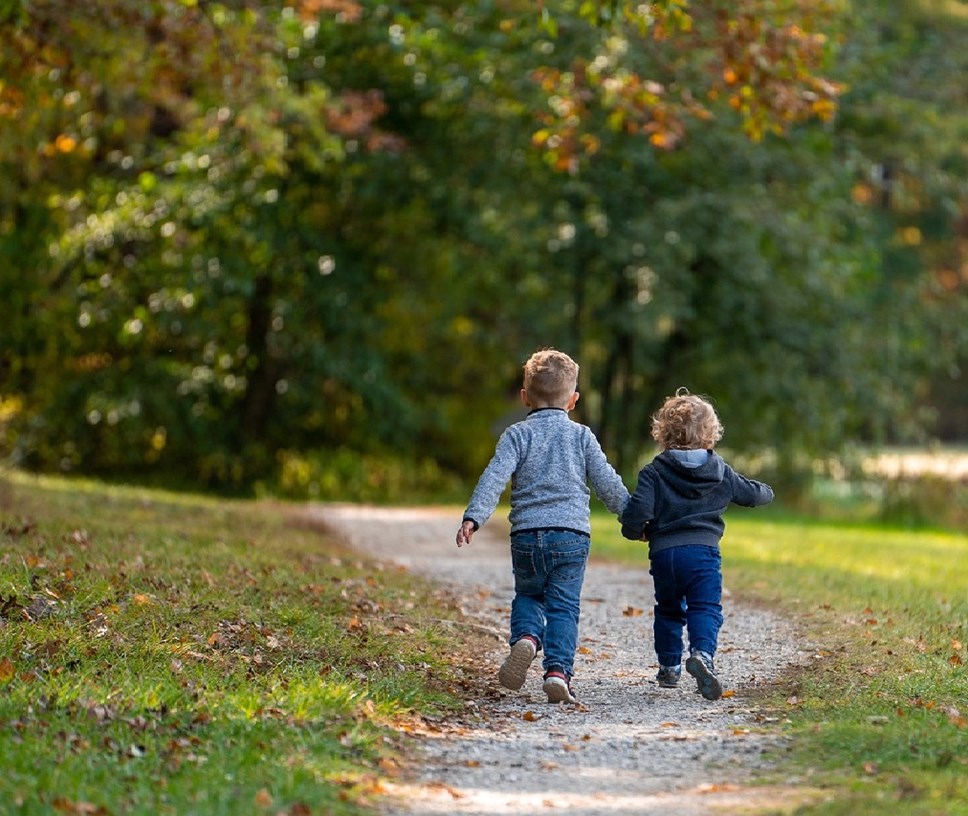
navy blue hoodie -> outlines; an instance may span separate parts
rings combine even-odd
[[[640,470],[635,490],[621,517],[623,536],[633,540],[648,539],[650,555],[671,547],[694,544],[718,547],[725,529],[723,514],[730,503],[751,507],[767,504],[773,500],[775,494],[770,486],[738,474],[715,452],[709,450],[701,464],[683,460],[682,451],[666,450]]]

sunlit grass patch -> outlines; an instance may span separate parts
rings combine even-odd
[[[802,806],[796,813],[853,816],[879,813],[957,816],[968,811],[968,535],[784,517],[772,509],[751,511],[729,510],[722,546],[725,582],[734,595],[772,606],[795,622],[806,650],[802,662],[761,704],[776,709],[777,718],[795,739],[789,756],[780,757],[779,776],[830,791],[826,800]],[[622,540],[615,520],[604,515],[596,516],[592,547],[598,555],[647,566],[647,544]]]

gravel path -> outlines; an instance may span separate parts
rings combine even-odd
[[[535,661],[523,690],[468,703],[477,716],[422,738],[423,754],[416,777],[392,787],[382,807],[385,814],[462,814],[478,816],[566,811],[572,816],[736,814],[758,805],[776,812],[795,806],[798,797],[793,789],[746,786],[752,772],[768,765],[770,754],[783,750],[783,739],[774,732],[775,717],[758,710],[749,692],[775,680],[782,669],[802,658],[792,625],[765,611],[742,606],[726,595],[717,669],[728,695],[716,703],[703,700],[687,674],[677,690],[658,688],[651,630],[652,588],[645,561],[642,569],[606,565],[592,561],[586,573],[574,689],[581,705],[550,705],[541,691],[540,659]],[[481,663],[494,676],[508,649],[505,641],[513,589],[506,528],[496,516],[476,534],[471,546],[458,549],[453,541],[460,517],[440,509],[392,509],[347,505],[314,505],[306,511],[359,551],[431,577],[452,588],[470,619],[495,631],[494,650]]]

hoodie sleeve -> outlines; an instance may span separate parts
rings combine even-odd
[[[774,492],[769,485],[746,477],[734,471],[727,466],[727,476],[732,486],[732,501],[740,506],[753,507],[769,504],[774,498]]]
[[[621,517],[621,532],[624,537],[633,540],[641,540],[645,534],[648,523],[654,518],[655,506],[655,473],[653,468],[647,464],[639,473],[636,487]]]

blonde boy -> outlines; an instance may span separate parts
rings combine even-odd
[[[632,540],[647,539],[655,592],[654,623],[655,647],[660,667],[657,678],[660,687],[673,688],[679,683],[681,668],[683,625],[687,629],[690,652],[685,669],[697,680],[698,690],[705,699],[716,700],[722,696],[722,687],[713,662],[723,618],[721,602],[722,586],[720,543],[725,527],[723,515],[730,503],[752,507],[769,503],[775,497],[770,486],[735,473],[713,449],[724,430],[711,403],[681,387],[652,417],[652,435],[663,451],[639,472],[636,488],[621,518],[623,536]]]
[[[571,357],[552,348],[535,352],[524,366],[521,399],[531,411],[526,418],[503,431],[494,455],[478,481],[456,537],[458,547],[468,542],[494,511],[509,479],[511,483],[510,542],[515,589],[510,618],[510,653],[499,670],[499,680],[506,688],[521,689],[536,653],[543,650],[544,690],[550,702],[576,702],[571,686],[577,642],[581,592],[590,544],[590,492],[588,484],[611,512],[619,516],[629,499],[627,488],[607,460],[592,430],[568,418],[578,401],[577,382],[579,367]]]

